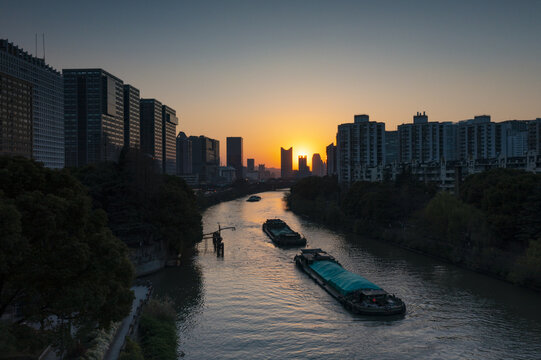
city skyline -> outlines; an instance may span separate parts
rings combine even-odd
[[[245,156],[279,169],[281,147],[293,147],[295,159],[299,155],[324,154],[339,124],[348,122],[352,114],[367,113],[373,120],[386,123],[386,130],[395,130],[398,125],[409,122],[416,111],[424,111],[435,121],[457,121],[488,113],[495,122],[514,119],[534,119],[541,116],[539,62],[541,47],[537,39],[541,26],[537,20],[541,10],[541,2],[527,1],[516,3],[500,1],[456,2],[451,5],[424,1],[378,4],[344,1],[336,3],[314,2],[209,2],[202,4],[165,2],[158,8],[139,3],[101,3],[83,4],[61,1],[54,3],[7,1],[1,14],[2,36],[35,55],[42,56],[41,33],[45,33],[46,61],[57,70],[86,67],[101,68],[118,76],[141,90],[141,97],[156,97],[176,110],[181,123],[175,131],[197,136],[205,135],[225,143],[227,135],[244,137]],[[35,49],[35,33],[39,35],[37,55]],[[225,159],[225,150],[222,146],[221,159]],[[73,16],[82,11],[86,17]]]

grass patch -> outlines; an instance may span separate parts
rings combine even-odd
[[[142,351],[145,360],[177,360],[177,345],[176,313],[170,300],[160,300],[152,299],[145,307],[139,323],[139,334]]]

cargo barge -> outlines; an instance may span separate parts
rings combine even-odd
[[[366,315],[391,315],[404,314],[407,309],[403,301],[394,295],[389,294],[384,290],[359,275],[350,272],[343,268],[335,258],[320,249],[303,249],[300,254],[295,256],[295,263],[302,269],[322,287],[334,297],[347,309],[357,314]]]
[[[306,246],[306,239],[297,232],[293,231],[283,220],[279,219],[268,219],[262,226],[263,230],[276,245],[285,246]]]

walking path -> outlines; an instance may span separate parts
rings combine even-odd
[[[123,320],[111,344],[107,353],[104,358],[104,360],[117,360],[118,358],[126,336],[134,319],[137,309],[146,298],[149,291],[149,287],[145,286],[135,286],[131,288],[134,292],[135,298],[132,304],[132,308],[129,315]]]

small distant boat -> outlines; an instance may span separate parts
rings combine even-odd
[[[363,315],[391,315],[404,314],[407,309],[403,301],[394,295],[389,294],[384,290],[357,274],[352,273],[343,268],[339,262],[333,257],[321,249],[302,249],[300,254],[296,255],[294,259],[297,265],[302,269],[322,287],[334,297],[347,309],[355,313]]]
[[[275,244],[282,246],[306,246],[306,239],[297,232],[293,231],[283,220],[279,219],[268,219],[262,226],[263,230],[270,238]]]
[[[261,197],[256,195],[253,195],[251,196],[245,201],[250,202],[256,202],[261,200]]]

